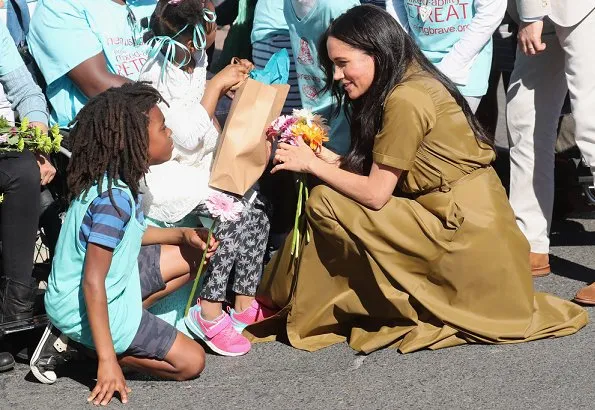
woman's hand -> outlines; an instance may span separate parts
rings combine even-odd
[[[316,156],[325,162],[332,165],[339,166],[340,166],[342,157],[325,147],[322,147],[319,152],[316,152]]]
[[[230,64],[223,69],[210,80],[214,84],[220,89],[220,94],[222,95],[226,93],[232,89],[238,86],[242,82],[246,80],[250,71],[246,65],[242,64]]]
[[[294,146],[284,143],[280,143],[277,148],[274,158],[274,163],[277,164],[271,171],[271,173],[275,173],[281,170],[310,173],[312,163],[318,160],[317,156],[301,137],[298,140],[298,146]]]
[[[119,392],[122,404],[126,404],[128,401],[128,394],[132,391],[127,385],[122,370],[115,357],[104,360],[99,360],[97,376],[97,383],[87,400],[89,402],[93,402],[94,405],[100,405],[105,406],[110,402],[115,392]]]
[[[190,228],[184,228],[183,233],[184,243],[190,246],[207,252],[206,260],[209,260],[215,252],[219,244],[219,243],[212,234],[209,242],[208,248],[206,243],[208,236],[209,230],[204,228],[198,228],[194,229]]]

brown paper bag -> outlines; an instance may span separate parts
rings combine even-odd
[[[220,137],[210,176],[209,185],[214,188],[243,196],[257,181],[263,173],[268,162],[265,133],[266,129],[280,114],[285,102],[289,89],[289,85],[267,85],[249,78],[236,92],[223,130]]]

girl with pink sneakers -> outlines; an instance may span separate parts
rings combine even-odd
[[[253,65],[245,59],[240,64],[229,65],[207,82],[207,60],[206,49],[215,41],[216,19],[212,2],[204,0],[160,0],[150,20],[145,40],[150,45],[149,58],[139,79],[150,82],[161,92],[168,104],[160,104],[167,125],[173,131],[174,151],[171,161],[150,169],[146,176],[147,202],[146,214],[155,220],[170,225],[186,221],[194,216],[209,213],[204,203],[213,192],[208,186],[209,173],[219,134],[213,118],[217,103],[222,96],[246,78]],[[234,197],[235,201],[243,203],[243,210],[239,220],[220,222],[214,233],[220,244],[205,270],[199,299],[185,319],[186,326],[214,352],[227,356],[243,355],[250,350],[251,344],[241,333],[246,326],[262,318],[262,311],[254,297],[261,276],[269,229],[269,223],[264,204],[258,196],[251,203]],[[236,295],[228,313],[222,309],[232,271],[231,288]]]

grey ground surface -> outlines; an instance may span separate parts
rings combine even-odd
[[[166,382],[136,377],[129,378],[129,385],[133,390],[128,407],[169,409],[286,408],[350,408],[375,409],[379,408],[542,409],[595,409],[595,365],[593,348],[595,326],[589,325],[576,335],[518,345],[494,346],[477,345],[451,348],[433,352],[427,351],[404,355],[392,350],[383,350],[367,356],[358,355],[346,345],[339,345],[313,353],[302,352],[278,343],[258,344],[246,357],[236,358],[208,357],[206,370],[199,379],[189,382]],[[586,282],[595,280],[595,213],[586,212],[555,225],[552,235],[554,275],[535,280],[536,290],[550,292],[568,300]],[[55,385],[47,386],[36,383],[29,373],[27,365],[19,364],[14,372],[0,374],[0,409],[74,409],[88,407],[85,400],[92,385],[93,372],[77,371],[60,378]],[[499,140],[504,146],[504,135],[500,127]],[[595,315],[595,309],[589,308],[590,316]],[[111,407],[122,406],[116,402]]]
[[[593,347],[595,327],[589,325],[574,336],[516,345],[496,346],[474,345],[403,355],[394,350],[383,350],[367,356],[358,355],[346,345],[340,345],[312,353],[302,352],[278,343],[259,344],[245,357],[237,358],[207,357],[207,369],[199,379],[189,382],[168,382],[131,377],[128,384],[133,390],[128,408],[194,408],[220,409],[235,408],[407,408],[562,409],[586,409],[595,407],[595,367]],[[550,292],[565,298],[571,298],[576,290],[591,278],[595,278],[593,250],[595,241],[595,219],[577,219],[565,222],[554,236],[553,265],[556,274],[535,281],[537,290]],[[93,372],[77,372],[61,377],[55,385],[47,386],[34,382],[26,365],[18,364],[16,371],[0,374],[0,409],[60,409],[85,407]],[[595,309],[589,308],[592,317]]]

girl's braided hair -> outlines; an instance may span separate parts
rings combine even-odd
[[[148,112],[160,102],[164,101],[160,93],[146,82],[137,82],[110,89],[89,100],[72,122],[73,126],[70,133],[72,156],[67,169],[67,180],[70,201],[87,192],[97,183],[101,192],[103,182],[106,178],[111,203],[115,205],[111,191],[114,181],[120,180],[127,185],[136,201],[141,180],[149,168],[149,155]]]

